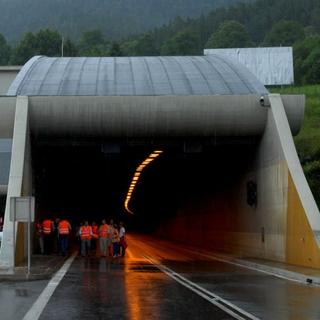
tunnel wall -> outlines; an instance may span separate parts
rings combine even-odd
[[[16,97],[0,97],[0,138],[12,138],[13,136],[13,131],[15,114],[16,102]]]
[[[28,97],[17,97],[16,102],[13,136],[12,154],[11,159],[7,199],[11,197],[30,196],[32,193],[31,150],[29,135],[30,137],[28,121]],[[13,273],[15,264],[20,262],[26,257],[26,232],[25,225],[21,223],[16,223],[16,240],[13,239],[13,222],[10,221],[10,201],[6,201],[5,216],[4,218],[3,239],[0,251],[0,271],[3,273]],[[16,245],[14,248],[14,241]]]
[[[80,96],[72,97],[68,96],[62,97],[30,97],[30,123],[32,134],[43,136],[79,137],[83,136],[106,137],[128,137],[132,138],[137,137],[197,137],[236,136],[240,137],[261,135],[264,131],[267,117],[267,109],[261,106],[259,95],[220,95],[215,96],[126,96],[90,97]],[[304,112],[304,101],[301,95],[283,96],[286,111],[292,132],[296,134],[301,128]]]
[[[236,136],[240,137],[261,135],[264,131],[267,118],[267,108],[260,105],[260,95],[236,95],[230,96],[223,96],[117,96],[101,97],[71,96],[29,97],[29,108],[30,130],[33,135],[50,137],[57,136],[65,138],[88,137],[147,137],[195,137]],[[304,100],[302,95],[283,95],[282,97],[292,133],[297,134],[301,128],[304,112]],[[0,138],[12,138],[14,122],[16,97],[0,97]],[[268,104],[268,97],[264,103]]]
[[[175,241],[183,242],[203,249],[227,252],[237,256],[263,258],[303,266],[320,268],[320,255],[318,239],[320,222],[320,214],[303,173],[296,151],[285,112],[280,95],[270,95],[271,106],[268,110],[268,116],[266,128],[251,163],[246,171],[239,174],[234,183],[227,192],[204,197],[198,195],[185,201],[180,207],[175,217],[169,220],[158,229],[157,234]],[[247,203],[246,185],[249,180],[257,182],[257,207],[250,207]]]

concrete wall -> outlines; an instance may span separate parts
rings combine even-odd
[[[234,181],[225,192],[218,193],[203,197],[196,194],[182,205],[174,218],[169,220],[158,230],[158,234],[168,238],[211,250],[219,250],[232,253],[239,256],[257,257],[304,266],[320,268],[320,253],[318,239],[320,223],[320,214],[303,173],[294,145],[287,118],[280,95],[270,95],[271,106],[268,110],[268,117],[265,131],[258,145],[247,170],[239,171],[234,177]],[[258,189],[258,200],[257,207],[250,207],[246,201],[246,183],[250,180],[256,181]],[[227,176],[229,169],[221,168]]]
[[[32,183],[31,160],[30,152],[31,150],[29,135],[28,116],[28,97],[18,97],[16,100],[12,152],[7,198],[18,196],[27,196],[32,194]],[[14,223],[10,221],[10,201],[7,201],[5,210],[4,227],[3,239],[0,251],[0,271],[3,273],[13,273],[15,264],[20,262],[25,258],[26,252],[25,248],[26,238],[25,228],[23,224],[19,223],[15,223],[16,231],[16,238],[14,239],[13,235]],[[17,246],[13,246],[15,242]]]
[[[0,96],[2,95],[6,95],[9,88],[12,83],[16,77],[19,72],[21,68],[20,66],[0,66]]]
[[[32,134],[43,136],[78,137],[86,136],[123,138],[128,137],[186,137],[245,136],[259,136],[263,134],[267,118],[267,109],[260,104],[260,96],[253,95],[247,96],[241,95],[235,96],[151,96],[115,97],[29,97],[30,123]],[[304,101],[301,96],[291,95],[282,97],[292,133],[296,134],[301,128],[304,112]],[[0,97],[0,138],[12,137],[14,113],[14,106],[15,98],[7,97]]]
[[[0,97],[0,139],[3,139],[3,144],[8,144],[5,141],[11,140],[13,135],[13,128],[14,124],[16,97]],[[9,150],[5,150],[6,152],[0,152],[0,195],[3,195],[7,193],[7,186],[10,166],[11,152],[7,152]],[[1,149],[1,142],[0,147]]]

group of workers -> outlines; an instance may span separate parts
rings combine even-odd
[[[81,256],[86,257],[97,253],[99,247],[100,257],[109,257],[124,257],[127,246],[124,224],[120,222],[119,227],[111,220],[109,224],[107,224],[105,219],[103,219],[99,227],[94,221],[90,226],[87,220],[76,229],[76,237],[80,244],[80,250]],[[36,225],[39,244],[41,254],[51,254],[53,251],[60,252],[62,256],[66,256],[68,254],[69,246],[69,239],[72,228],[68,220],[64,219],[57,219],[54,221],[50,219],[45,219],[40,223],[39,221]]]
[[[116,257],[123,256],[124,258],[127,245],[125,234],[125,230],[124,226],[122,222],[120,222],[119,227],[111,219],[109,225],[104,218],[100,226],[93,222],[91,226],[89,225],[88,221],[85,221],[84,225],[81,225],[77,232],[77,236],[81,243],[81,255],[84,257],[90,255],[91,250],[96,250],[99,243],[100,255],[103,257],[109,256]]]

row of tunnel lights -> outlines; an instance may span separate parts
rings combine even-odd
[[[159,150],[155,150],[138,166],[135,172],[128,190],[124,205],[125,208],[128,213],[132,214],[134,213],[130,210],[129,205],[130,201],[138,182],[139,178],[140,178],[143,171],[150,163],[160,156],[163,152],[164,151]]]

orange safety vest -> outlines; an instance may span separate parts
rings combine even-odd
[[[68,221],[67,220],[63,220],[59,222],[59,234],[62,235],[68,235],[69,233],[69,227],[70,225]]]
[[[81,230],[81,240],[91,240],[91,236],[92,230],[91,226],[82,226],[80,230]]]
[[[51,220],[47,219],[48,220],[44,220],[42,224],[43,233],[48,235],[51,234],[52,230],[52,224],[53,222]]]
[[[108,230],[109,226],[107,224],[103,224],[103,226],[102,224],[99,230],[99,234],[100,238],[108,238]]]
[[[94,226],[92,226],[92,228],[93,238],[97,239],[99,236],[98,226],[96,225]]]

